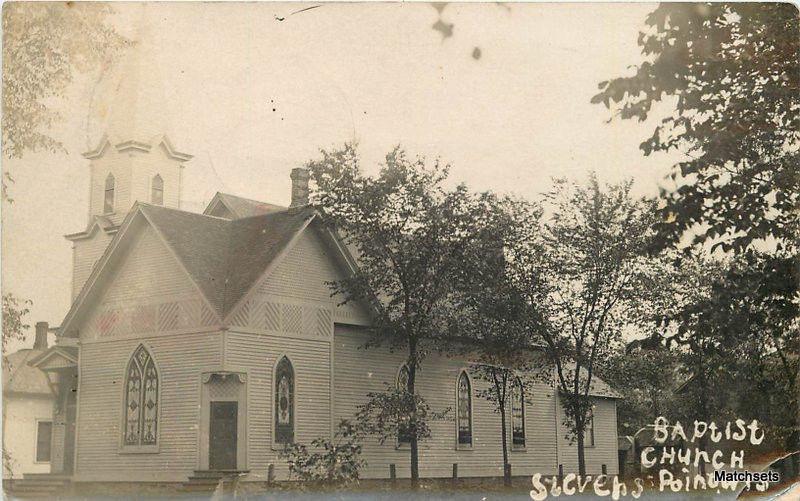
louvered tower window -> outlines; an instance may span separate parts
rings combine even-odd
[[[159,174],[157,174],[152,178],[151,189],[151,202],[156,205],[163,205],[164,201],[164,185],[163,180]]]
[[[104,195],[104,214],[114,213],[115,184],[115,179],[113,174],[109,173],[105,180]]]

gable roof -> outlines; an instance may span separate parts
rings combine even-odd
[[[34,395],[52,396],[47,376],[44,372],[28,364],[47,350],[33,349],[23,349],[3,357],[2,378],[3,393],[16,393]]]
[[[212,305],[223,318],[252,286],[268,266],[286,247],[295,235],[300,232],[315,215],[314,208],[287,209],[253,217],[229,220],[156,206],[142,204],[141,210],[168,244]]]
[[[94,232],[98,228],[108,233],[112,233],[120,227],[116,225],[107,217],[102,215],[95,215],[91,217],[86,229],[76,233],[64,235],[67,240],[77,240],[90,237]]]
[[[203,213],[209,216],[219,205],[223,205],[233,215],[233,219],[243,218],[267,214],[275,212],[285,211],[288,208],[281,206],[267,203],[245,198],[220,192],[217,192]]]
[[[62,324],[61,331],[68,334],[72,323],[86,303],[86,299],[100,276],[109,273],[106,266],[122,241],[130,238],[128,229],[139,213],[150,224],[179,262],[205,298],[221,319],[225,318],[254,285],[269,267],[317,215],[316,210],[310,206],[286,209],[257,216],[232,220],[137,202],[123,223],[76,299]]]

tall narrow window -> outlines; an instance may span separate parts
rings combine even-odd
[[[37,428],[36,457],[36,462],[49,462],[51,459],[51,448],[52,426],[52,421],[37,421]]]
[[[156,205],[163,205],[163,195],[164,189],[163,180],[160,175],[156,174],[152,180],[151,189],[151,202]]]
[[[275,444],[291,444],[294,440],[294,373],[292,365],[288,358],[284,356],[278,363],[275,370],[275,411],[274,415],[275,425]]]
[[[525,448],[525,411],[524,390],[521,379],[517,378],[513,383],[512,392],[511,410],[512,432],[512,448]]]
[[[125,407],[124,446],[151,446],[157,444],[158,420],[158,407],[159,377],[155,363],[150,354],[144,346],[140,345],[135,351],[128,364],[125,380]]]
[[[457,415],[458,437],[458,445],[463,446],[472,446],[472,408],[471,385],[466,372],[462,371],[459,376],[457,384]]]
[[[585,425],[584,434],[584,446],[589,447],[595,446],[594,420],[593,409],[590,409],[588,413],[587,420]]]
[[[408,392],[408,384],[410,376],[410,372],[407,365],[403,364],[398,372],[397,381],[397,390],[401,392]],[[399,446],[409,445],[411,441],[411,433],[408,426],[404,426],[400,425],[398,431],[398,436],[397,441]]]
[[[109,173],[105,181],[104,196],[104,213],[106,214],[114,212],[115,184],[115,179],[113,174]]]

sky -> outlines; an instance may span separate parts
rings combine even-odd
[[[635,194],[655,196],[677,157],[663,154],[645,158],[638,147],[668,109],[658,109],[646,123],[612,120],[606,107],[589,103],[601,81],[627,74],[643,59],[635,40],[654,4],[448,4],[443,8],[421,3],[363,4],[329,4],[303,11],[315,4],[253,3],[174,3],[154,4],[116,3],[112,23],[120,33],[138,41],[136,58],[130,53],[115,67],[77,75],[65,96],[50,103],[65,117],[49,132],[63,143],[67,153],[32,153],[19,160],[3,160],[3,167],[16,179],[10,190],[15,203],[2,205],[2,290],[33,301],[28,323],[44,320],[57,327],[70,306],[71,245],[62,235],[83,230],[87,223],[89,161],[80,154],[95,147],[125,96],[115,95],[115,83],[134,59],[144,76],[139,83],[159,99],[157,105],[140,111],[138,118],[165,129],[177,150],[195,155],[185,167],[182,208],[200,212],[216,191],[288,206],[291,170],[318,156],[319,149],[357,140],[366,170],[376,170],[383,156],[399,143],[409,152],[451,163],[451,182],[464,182],[476,190],[492,190],[534,199],[549,188],[553,176],[585,181],[592,170],[604,183],[633,178]],[[33,344],[32,330],[21,347]]]

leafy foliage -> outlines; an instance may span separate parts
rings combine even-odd
[[[701,223],[704,227],[694,238],[695,243],[714,241],[724,249],[745,249],[757,240],[773,237],[782,245],[793,245],[799,230],[797,209],[800,200],[800,18],[794,5],[787,3],[662,3],[646,19],[647,31],[639,34],[639,42],[645,61],[638,65],[633,76],[613,79],[599,84],[600,91],[591,101],[615,108],[621,119],[646,119],[654,103],[671,96],[676,102],[675,112],[662,120],[651,136],[640,145],[645,154],[676,149],[690,157],[677,164],[671,176],[681,182],[676,191],[662,193],[665,202],[658,227],[665,243],[676,243],[686,231]]]
[[[308,447],[302,444],[296,443],[289,445],[281,452],[281,456],[288,459],[290,475],[295,475],[299,480],[331,485],[340,485],[358,481],[361,469],[367,464],[361,457],[362,448],[361,443],[364,437],[363,432],[349,420],[341,420],[334,435],[333,439],[323,437],[314,439],[311,444],[315,451],[309,451]]]
[[[430,428],[428,423],[432,420],[443,420],[451,412],[449,408],[435,413],[420,394],[412,394],[406,390],[395,387],[387,384],[385,390],[381,392],[368,392],[366,402],[357,406],[356,421],[358,428],[367,434],[377,436],[380,443],[396,439],[400,433],[420,441],[430,438],[431,434]]]
[[[441,338],[452,314],[452,283],[458,274],[463,273],[463,258],[474,237],[474,225],[485,215],[484,202],[488,196],[474,196],[462,184],[450,190],[445,187],[449,168],[436,161],[430,166],[423,158],[410,159],[399,146],[388,154],[376,177],[363,175],[355,145],[347,144],[337,151],[322,151],[322,158],[308,163],[314,189],[310,200],[323,211],[327,221],[357,255],[358,267],[352,275],[330,284],[334,295],[370,307],[373,317],[369,346],[386,344],[392,349],[405,349],[407,354],[408,393],[416,396],[415,383],[418,366],[430,350],[446,347]],[[411,476],[414,483],[418,480],[418,433],[411,433]],[[416,397],[409,400],[412,423],[423,423],[415,408]],[[378,401],[384,404],[392,403],[390,399]]]
[[[531,307],[531,332],[537,333],[552,366],[555,385],[564,403],[565,422],[569,430],[568,437],[577,441],[579,472],[585,476],[584,431],[591,415],[594,372],[612,356],[624,328],[634,323],[639,304],[647,299],[653,269],[645,253],[652,239],[653,201],[630,197],[630,183],[602,187],[593,176],[586,187],[557,180],[554,190],[546,196],[550,217],[543,226],[541,240],[510,249],[517,288]]]
[[[32,304],[31,300],[21,299],[10,293],[2,295],[2,349],[4,354],[9,344],[13,341],[25,341],[25,331],[31,326],[25,322],[25,317],[30,312],[29,308]]]
[[[4,154],[10,158],[20,158],[27,151],[64,151],[63,144],[48,131],[62,116],[52,108],[52,99],[62,96],[73,79],[75,71],[86,72],[94,68],[107,65],[130,42],[116,33],[107,23],[113,9],[105,3],[57,2],[16,2],[3,6],[3,98],[2,137]],[[8,186],[14,180],[6,170],[2,180],[2,199],[12,201],[8,194]]]

